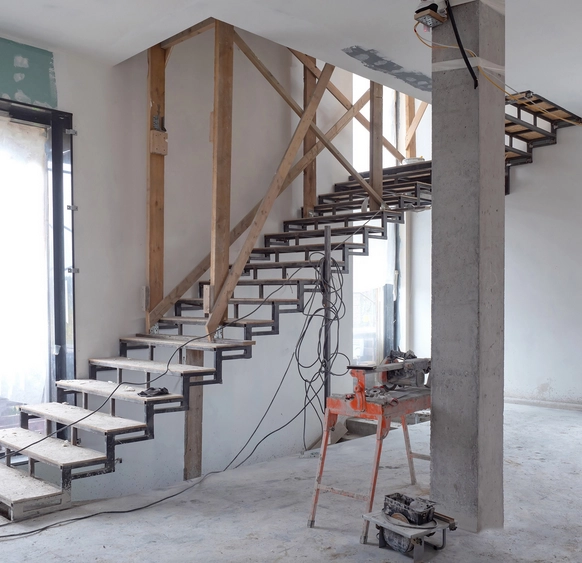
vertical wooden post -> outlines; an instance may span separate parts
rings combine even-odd
[[[147,233],[148,243],[147,280],[149,291],[149,302],[146,307],[149,312],[162,301],[164,288],[164,151],[157,147],[160,136],[165,140],[164,126],[165,112],[165,63],[166,51],[157,45],[148,49],[148,109],[147,200]],[[146,329],[149,330],[149,315],[146,315]]]
[[[405,104],[404,102],[405,110],[405,121],[406,127],[405,129],[407,133],[410,129],[412,125],[415,115],[416,111],[415,106],[415,98],[405,95]],[[405,153],[406,158],[413,158],[417,156],[416,149],[416,135],[413,135],[408,142]]]
[[[202,472],[202,440],[203,418],[203,386],[194,386],[189,388],[189,409],[185,414],[184,443],[185,441],[184,458],[184,480],[189,480],[201,476]],[[204,352],[199,350],[186,350],[186,365],[203,366],[204,362]]]
[[[315,206],[317,201],[316,190],[317,190],[316,175],[316,159],[304,169],[303,184],[303,217],[309,217]],[[304,65],[304,103],[303,108],[307,107],[315,89],[317,81],[316,76]],[[308,153],[317,143],[317,137],[314,131],[310,128],[307,133],[304,140],[304,155]],[[313,57],[305,56],[315,65],[317,60]],[[316,124],[316,115],[313,119],[313,123]]]
[[[233,89],[233,45],[234,29],[231,25],[216,20],[215,29],[214,93],[213,130],[213,186],[212,209],[211,252],[210,283],[210,307],[214,307],[214,301],[221,289],[229,270],[230,222],[231,165],[232,149],[232,111]]]
[[[382,198],[383,193],[383,156],[382,152],[383,148],[383,85],[371,81],[370,116],[371,125],[370,130],[370,184],[373,190]],[[371,199],[370,204],[370,210],[378,210],[380,207],[378,203]]]

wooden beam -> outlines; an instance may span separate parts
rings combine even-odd
[[[193,386],[189,388],[189,408],[185,413],[184,442],[184,480],[189,480],[202,476],[202,458],[203,392],[204,386],[198,386]],[[204,366],[204,352],[199,350],[186,350],[186,364],[196,366]],[[203,379],[203,376],[192,378],[194,381]]]
[[[165,66],[167,67],[168,64],[172,53],[173,51],[173,47],[168,48],[170,49],[165,50]]]
[[[235,42],[237,45],[250,61],[296,113],[299,117],[303,113],[301,107],[277,80],[239,35],[235,33]],[[321,141],[330,152],[355,179],[370,196],[373,199],[380,205],[382,202],[381,198],[374,192],[369,184],[356,170],[353,166],[331,142],[327,139],[325,135],[315,124],[311,123],[310,126]],[[349,106],[351,109],[351,102]]]
[[[214,297],[219,293],[228,273],[229,265],[230,228],[231,177],[232,143],[233,80],[233,26],[216,20],[215,43],[214,78],[213,142],[213,185],[211,231],[210,303],[210,308],[214,306]]]
[[[318,78],[321,71],[307,57],[307,56],[292,49],[289,50],[305,65],[305,67]],[[328,88],[330,92],[342,105],[348,109],[350,106],[350,100],[331,82]],[[397,148],[384,137],[382,139],[383,146],[400,162],[405,158],[403,154],[398,151]],[[360,113],[354,117],[370,132],[370,121]]]
[[[408,137],[408,133],[411,129],[412,123],[414,119],[415,113],[415,98],[405,95],[405,117],[406,129],[407,133],[406,137]],[[410,139],[407,139],[405,152],[407,158],[411,158],[416,157],[416,140],[415,135],[412,135]]]
[[[405,149],[408,150],[412,143],[416,144],[416,133],[419,125],[428,107],[428,102],[421,102],[418,109],[414,114],[414,117],[408,128],[406,135],[405,142]]]
[[[303,183],[303,217],[309,217],[313,211],[317,201],[316,169],[318,160],[314,159],[304,170]],[[304,67],[304,106],[306,108],[316,87],[317,79],[314,74]],[[310,128],[305,136],[304,145],[304,155],[308,153],[317,143],[317,137],[314,131]],[[315,64],[316,58],[308,57]],[[314,116],[313,123],[316,124],[316,116]]]
[[[153,136],[149,131],[160,131],[164,130],[165,108],[165,51],[158,45],[148,49],[148,126],[147,183],[147,237],[148,241],[147,278],[147,284],[149,288],[149,296],[148,311],[152,309],[161,302],[164,296],[164,181],[165,169],[164,156],[153,152],[152,142]],[[146,325],[148,317],[146,314]]]
[[[207,18],[207,19],[175,35],[160,43],[161,49],[169,49],[180,43],[214,28],[215,20],[214,18]]]
[[[383,152],[382,148],[383,128],[383,85],[372,81],[370,83],[371,96],[370,105],[370,120],[371,124],[370,135],[370,182],[373,190],[382,197],[383,191]],[[377,201],[370,201],[370,210],[375,211],[381,209]]]
[[[361,97],[336,123],[329,131],[325,133],[326,138],[331,141],[347,126],[369,101],[370,97],[370,90],[367,90]],[[324,143],[320,141],[297,162],[290,171],[283,185],[283,190],[287,187],[299,176],[309,162],[314,159],[322,152],[325,147]]]
[[[231,297],[264,225],[291,167],[319,105],[335,67],[326,63],[312,97],[300,120],[267,192],[261,203],[249,232],[241,250],[229,273],[221,291],[216,300],[214,308],[211,313],[206,326],[207,334],[213,335],[220,323],[228,306],[228,301]]]
[[[151,311],[149,318],[151,325],[155,324],[204,274],[210,267],[210,254],[207,254],[177,286],[173,288],[160,304]],[[368,103],[370,96],[369,89],[354,105],[351,109],[346,112],[325,135],[332,141],[349,123],[360,110]],[[280,190],[280,194],[302,173],[307,165],[320,154],[324,147],[323,143],[319,142],[309,153],[303,156],[291,169]],[[232,245],[251,225],[260,205],[259,201],[230,232],[230,244]]]

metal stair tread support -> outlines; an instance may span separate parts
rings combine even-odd
[[[184,375],[210,375],[215,373],[215,369],[210,367],[204,367],[172,363],[168,365],[166,362],[159,362],[147,360],[141,360],[124,357],[111,357],[113,358],[95,359],[90,359],[89,364],[99,367],[151,373],[166,373]]]
[[[22,412],[67,425],[71,424],[75,427],[82,430],[110,435],[142,431],[147,429],[147,425],[142,422],[108,415],[101,412],[95,412],[71,405],[53,402],[34,405],[23,405],[19,407]],[[90,414],[86,419],[79,422],[77,421]]]
[[[248,279],[240,278],[237,285],[241,286],[246,285],[246,286],[267,285],[290,285],[300,283],[308,285],[314,285],[318,283],[318,280],[313,278],[301,278],[295,277],[290,279],[282,278],[270,278]],[[201,285],[210,285],[208,279],[200,282]],[[269,235],[265,235],[265,237],[274,237],[279,236],[276,234]],[[281,233],[283,236],[289,233]]]
[[[57,497],[63,495],[63,491],[50,483],[31,477],[19,470],[0,464],[0,501],[10,505],[14,503],[25,501],[36,500],[51,497]]]
[[[170,316],[172,317],[163,317],[159,322],[161,323],[191,325],[205,325],[209,321],[207,317]],[[235,319],[229,319],[223,324],[226,324],[237,327],[251,326],[260,327],[272,326],[275,321],[268,319],[245,319],[241,320]]]
[[[90,394],[102,397],[109,397],[115,389],[115,393],[110,398],[143,404],[148,403],[163,403],[181,401],[184,397],[179,394],[170,394],[151,397],[144,397],[137,395],[142,389],[138,388],[131,391],[127,390],[128,387],[133,388],[133,384],[121,384],[120,386],[116,383],[90,379],[78,379],[74,380],[61,380],[56,382],[57,387],[66,390]]]
[[[279,246],[261,247],[255,248],[251,254],[262,254],[285,253],[319,252],[324,252],[324,243],[315,243],[313,244],[285,246]],[[332,251],[347,249],[366,249],[366,243],[359,243],[344,241],[332,245]]]
[[[220,350],[236,350],[254,345],[255,341],[240,340],[218,339],[212,342],[203,339],[193,340],[196,337],[156,335],[137,334],[139,335],[124,337],[119,340],[125,344],[145,345],[148,346],[183,347],[185,349],[209,351]]]
[[[384,210],[384,211],[349,213],[339,215],[317,216],[306,218],[296,219],[284,221],[284,227],[286,230],[290,226],[295,226],[305,228],[311,225],[338,223],[350,223],[358,221],[366,221],[376,219],[381,219],[385,217],[387,221],[403,223],[404,219],[403,212],[392,210]]]
[[[259,298],[238,298],[234,297],[229,300],[229,304],[234,305],[251,305],[272,304],[287,305],[296,304],[300,301],[296,298],[269,298],[265,299]],[[177,303],[189,305],[203,305],[203,298],[186,298],[181,300]]]
[[[321,268],[321,260],[303,261],[293,261],[279,262],[272,262],[268,261],[262,262],[256,262],[250,263],[245,266],[245,270],[250,271],[250,270],[273,269],[283,269],[287,270],[291,269],[312,268]],[[338,261],[337,264],[341,267],[345,266],[343,261]]]
[[[414,191],[417,187],[422,191],[430,191],[432,188],[431,184],[424,182],[402,182],[395,183],[386,178],[383,185],[383,192],[386,194],[392,194],[397,195]],[[360,201],[368,197],[367,191],[359,187],[354,189],[325,193],[318,195],[318,200],[320,203],[324,203],[328,200],[339,201],[344,201],[349,200],[354,197],[358,197]]]
[[[66,441],[57,438],[47,437],[40,443],[27,447],[37,441],[43,439],[42,435],[36,432],[22,428],[6,428],[0,430],[0,444],[14,451],[21,450],[23,455],[28,456],[35,460],[62,468],[80,467],[104,462],[108,459],[105,454],[94,450],[73,445]]]
[[[431,174],[432,162],[430,161],[421,161],[421,162],[398,166],[391,167],[383,169],[383,179],[392,179],[396,178],[401,179],[406,179],[411,182],[418,180]],[[347,188],[354,187],[359,185],[351,175],[347,182],[336,183],[334,187],[337,192]],[[367,178],[371,177],[369,171],[360,173],[362,177]]]
[[[312,230],[296,230],[288,232],[266,234],[264,239],[271,241],[284,241],[303,238],[324,238],[324,230],[322,229]],[[363,226],[337,227],[332,229],[331,233],[332,237],[337,236],[344,236],[362,234],[365,230],[369,233],[375,233],[382,234],[384,231],[383,227],[372,224]],[[315,284],[318,280],[310,280]],[[262,280],[252,280],[258,282]],[[294,278],[290,281],[293,281],[297,278]]]

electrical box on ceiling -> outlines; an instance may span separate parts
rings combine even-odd
[[[421,0],[420,4],[415,13],[415,20],[431,28],[432,28],[442,25],[447,19],[447,12],[446,5],[444,0]]]

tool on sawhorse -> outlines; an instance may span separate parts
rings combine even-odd
[[[430,408],[431,402],[430,389],[425,387],[425,376],[430,370],[430,359],[417,359],[413,354],[392,353],[381,365],[350,366],[352,376],[355,380],[354,392],[346,395],[332,395],[327,399],[319,463],[315,483],[311,512],[308,521],[308,527],[314,527],[317,506],[320,492],[324,491],[342,495],[366,502],[366,512],[372,512],[383,441],[388,434],[391,420],[396,417],[401,419],[412,485],[417,483],[414,468],[414,459],[430,460],[430,456],[414,453],[411,449],[406,416],[415,412]],[[332,488],[321,484],[331,429],[335,426],[338,416],[354,417],[377,421],[376,444],[373,462],[369,495],[363,495]],[[366,390],[366,376],[370,373],[376,373],[382,385]],[[367,543],[369,521],[365,520],[360,543]],[[396,386],[404,386],[403,391],[395,391]]]

